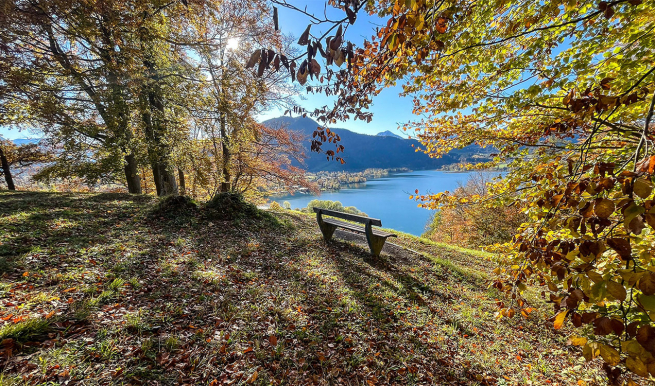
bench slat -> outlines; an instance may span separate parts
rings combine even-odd
[[[365,233],[365,227],[361,226],[330,218],[326,218],[322,220],[326,223],[333,225],[353,231],[361,233]],[[397,235],[376,229],[372,229],[374,235],[382,237],[397,237]]]
[[[364,224],[370,220],[372,225],[377,226],[381,226],[381,220],[352,214],[346,213],[325,209],[314,207],[313,209],[316,214],[321,211],[323,215],[332,216],[338,217],[343,219],[360,223],[364,223]]]

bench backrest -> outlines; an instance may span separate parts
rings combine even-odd
[[[381,220],[357,215],[330,210],[321,208],[313,207],[314,213],[321,213],[321,214],[335,217],[355,222],[367,224],[370,220],[371,225],[377,226],[381,226]]]

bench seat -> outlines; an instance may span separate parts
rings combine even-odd
[[[338,220],[331,218],[323,218],[323,222],[342,228],[350,230],[356,232],[364,234],[366,233],[364,226],[362,226]],[[372,233],[376,236],[388,238],[386,237],[397,237],[397,235],[373,228]]]
[[[385,242],[388,237],[397,237],[397,235],[377,229],[372,226],[381,226],[381,220],[373,218],[314,207],[313,209],[317,216],[317,221],[325,241],[330,241],[336,228],[343,228],[355,232],[365,234],[371,253],[375,256],[379,256]],[[364,224],[364,226],[354,224],[336,219],[336,218]],[[332,217],[329,218],[323,218],[324,215]]]

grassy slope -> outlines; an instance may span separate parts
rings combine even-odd
[[[392,241],[422,253],[372,259],[363,247],[340,241],[323,244],[313,217],[290,211],[274,212],[275,221],[223,221],[206,219],[200,214],[165,218],[149,215],[157,200],[123,195],[96,195],[0,192],[0,342],[0,383],[34,383],[86,378],[85,384],[127,383],[256,384],[562,384],[575,384],[580,379],[593,380],[597,375],[596,367],[579,361],[577,352],[569,351],[564,333],[544,328],[542,320],[494,320],[496,294],[485,283],[487,264],[483,256],[470,251],[434,244],[404,234]]]

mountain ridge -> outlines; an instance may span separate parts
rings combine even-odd
[[[421,146],[417,140],[411,139],[404,139],[398,135],[390,136],[377,134],[371,135],[358,133],[342,128],[329,128],[340,136],[345,149],[344,153],[340,153],[346,163],[342,165],[338,162],[326,159],[325,153],[317,153],[309,151],[310,139],[319,124],[310,118],[281,116],[264,121],[264,125],[275,128],[285,127],[302,135],[306,138],[304,146],[306,154],[305,165],[295,164],[293,165],[305,167],[309,172],[328,171],[341,171],[356,172],[371,168],[391,169],[398,168],[407,168],[411,170],[420,170],[439,169],[444,166],[458,163],[475,155],[491,153],[475,145],[462,149],[454,150],[440,158],[433,158],[418,150]],[[332,144],[323,144],[323,151],[331,150]]]
[[[402,139],[406,139],[401,136],[397,134],[390,131],[391,130],[385,130],[387,131],[380,132],[375,135],[380,136],[386,136],[398,138]]]

